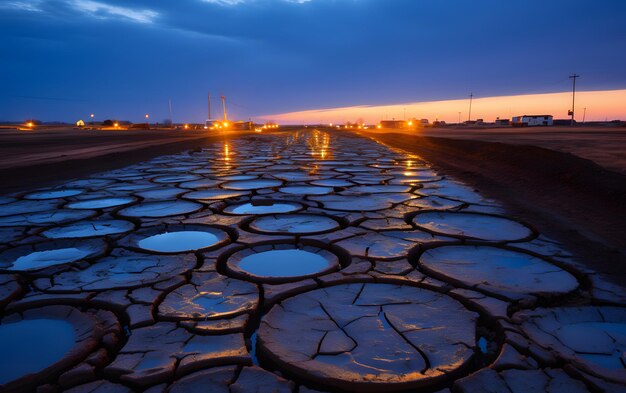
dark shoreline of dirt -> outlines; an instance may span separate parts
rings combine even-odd
[[[484,195],[498,200],[515,216],[532,223],[544,234],[559,241],[591,268],[610,276],[615,283],[625,286],[626,279],[626,175],[605,169],[593,162],[571,154],[529,145],[511,145],[502,143],[419,136],[397,133],[376,133],[364,132],[360,134],[386,145],[419,155],[432,164],[435,168],[472,186]]]
[[[104,152],[95,152],[91,154],[79,155],[66,159],[62,159],[63,155],[41,161],[32,165],[25,165],[7,168],[0,168],[0,195],[16,192],[20,192],[58,184],[77,178],[86,177],[95,173],[121,168],[157,157],[162,155],[175,154],[188,150],[200,149],[210,143],[248,136],[254,134],[248,132],[213,135],[202,137],[191,137],[186,140],[167,141],[167,139],[161,140],[152,145],[138,147],[123,151],[112,150]],[[119,147],[124,147],[122,142]],[[119,139],[114,142],[119,143]]]

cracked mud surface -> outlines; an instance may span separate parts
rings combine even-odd
[[[269,313],[262,318],[258,338],[260,352],[291,372],[314,382],[322,380],[335,387],[363,391],[377,391],[386,387],[394,389],[420,387],[463,368],[473,356],[476,315],[448,296],[435,292],[410,286],[370,283],[354,283],[328,287],[300,294],[274,306]]]
[[[73,181],[58,187],[0,197],[0,349],[2,353],[0,391],[27,390],[85,392],[351,392],[373,391],[428,392],[617,392],[626,390],[626,292],[587,268],[560,245],[509,214],[495,201],[483,198],[479,192],[432,169],[426,161],[357,136],[311,130],[241,138]]]

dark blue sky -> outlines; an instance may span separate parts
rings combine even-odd
[[[465,97],[471,91],[481,96],[563,91],[570,89],[569,73],[576,72],[584,76],[579,81],[582,90],[626,89],[626,0],[313,0],[307,1],[269,0],[137,0],[0,0],[0,120],[20,120],[31,117],[47,120],[75,120],[96,113],[96,119],[110,118],[139,120],[148,112],[155,121],[169,117],[167,99],[172,98],[175,121],[203,121],[206,116],[206,94],[209,89],[216,98],[221,91],[228,97],[233,118],[317,108],[366,104],[372,105]]]

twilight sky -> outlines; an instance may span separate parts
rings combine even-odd
[[[169,118],[168,99],[172,98],[175,122],[203,121],[206,117],[206,95],[209,90],[216,99],[223,92],[227,97],[232,118],[244,119],[324,108],[399,104],[408,102],[464,99],[471,91],[478,97],[560,92],[571,90],[569,73],[580,73],[579,86],[582,91],[626,89],[626,0],[189,0],[162,1],[150,0],[0,0],[0,120],[22,120],[28,118],[74,121],[95,112],[96,120],[111,118],[138,121],[148,112],[154,121]],[[219,105],[217,99],[213,103],[215,116]]]

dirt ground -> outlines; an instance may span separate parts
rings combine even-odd
[[[622,285],[626,282],[626,196],[626,175],[606,169],[589,160],[571,154],[534,146],[508,144],[471,140],[428,137],[396,133],[366,132],[362,134],[387,145],[417,154],[430,162],[443,172],[469,184],[485,195],[501,201],[514,215],[537,226],[541,232],[563,243],[582,260],[594,269],[612,276],[615,282]]]
[[[208,143],[254,133],[239,131],[224,132],[206,131],[132,130],[106,131],[65,129],[22,131],[5,129],[0,131],[0,193],[5,194],[9,192],[26,190],[46,186],[63,181],[88,175],[96,172],[119,168],[162,155],[178,153],[185,150],[200,148]]]
[[[532,145],[574,154],[580,157],[592,160],[606,168],[626,174],[626,127],[594,127],[578,126],[576,127],[556,127],[502,128],[479,129],[465,128],[425,128],[418,133],[423,136],[443,137],[457,139],[466,139],[515,144]]]

